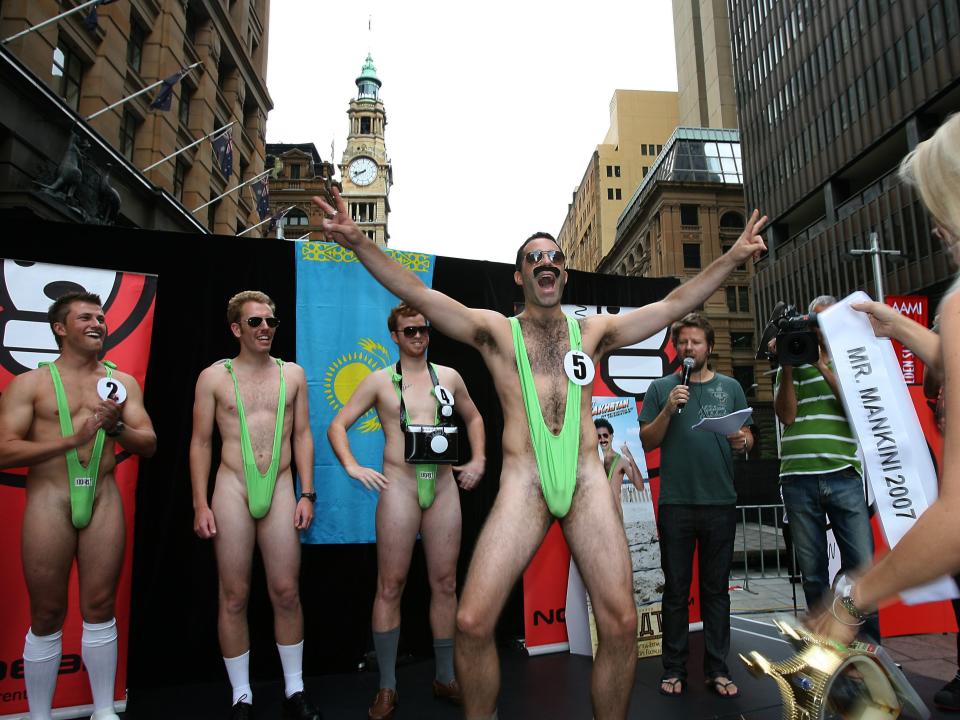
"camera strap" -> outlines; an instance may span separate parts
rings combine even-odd
[[[428,509],[432,504],[435,498],[438,467],[437,463],[416,463],[415,468],[417,483],[418,503],[423,510]],[[392,380],[400,402],[400,424],[403,432],[407,432],[407,413],[402,392],[402,373],[400,361],[395,364]],[[427,363],[429,374],[435,391],[439,384],[436,370],[433,363]],[[439,400],[434,391],[435,409],[434,425],[438,424],[440,419]]]
[[[402,393],[402,372],[399,360],[395,365],[393,376],[393,381],[400,403],[400,422],[402,431],[406,431],[408,423],[407,418],[407,414]],[[435,391],[438,386],[439,382],[434,364],[428,362],[427,364],[432,384]],[[440,404],[435,395],[435,414],[434,425],[438,424],[440,420],[439,409]]]

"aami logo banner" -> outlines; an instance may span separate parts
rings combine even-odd
[[[123,272],[5,259],[0,267],[0,393],[15,375],[37,368],[40,361],[53,360],[59,355],[46,315],[52,300],[73,289],[98,293],[103,301],[108,330],[105,357],[133,376],[143,387],[148,363],[157,281],[156,277]],[[19,716],[28,710],[23,675],[23,640],[30,623],[29,603],[21,566],[20,536],[25,503],[25,469],[0,471],[0,545],[6,549],[0,558],[0,577],[4,577],[0,600],[0,717]],[[126,546],[116,602],[116,614],[119,634],[118,665],[114,698],[125,701],[136,483],[138,472],[138,458],[120,454],[114,475],[122,498],[126,531]],[[68,614],[63,629],[63,653],[53,708],[58,709],[75,708],[78,714],[91,703],[87,673],[81,662],[82,621],[79,613],[77,576],[75,566],[70,581]]]
[[[919,295],[910,295],[898,296],[890,295],[885,298],[885,302],[902,314],[919,323],[924,327],[928,327],[928,297]],[[895,340],[891,340],[907,386],[923,384],[924,364],[911,350]]]

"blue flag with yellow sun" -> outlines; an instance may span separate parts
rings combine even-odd
[[[334,243],[304,242],[300,246],[296,262],[297,298],[297,362],[304,368],[308,383],[311,426],[315,441],[314,474],[317,497],[315,518],[309,530],[302,534],[303,542],[318,544],[375,542],[375,512],[378,495],[347,475],[333,453],[326,436],[326,429],[361,381],[371,373],[396,362],[398,355],[386,324],[389,312],[400,301],[377,282],[359,262],[354,253]],[[351,450],[361,465],[382,470],[383,436],[377,414],[372,408],[355,422],[348,434]],[[435,257],[427,254],[386,250],[388,254],[418,275],[427,286],[432,286]]]

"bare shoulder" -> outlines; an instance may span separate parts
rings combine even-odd
[[[113,377],[119,380],[127,387],[135,386],[139,388],[139,383],[133,375],[119,370],[113,370]]]
[[[306,380],[306,376],[304,368],[295,362],[284,362],[283,366],[285,378],[292,381],[302,382]]]
[[[3,391],[2,395],[21,398],[35,395],[41,383],[44,379],[44,374],[49,376],[50,372],[46,367],[42,367],[19,374],[14,376]]]
[[[212,389],[227,373],[225,367],[226,359],[219,360],[209,366],[202,371],[198,377],[197,384],[197,389]]]

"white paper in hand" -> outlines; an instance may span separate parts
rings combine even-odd
[[[718,417],[703,418],[699,422],[692,426],[692,429],[708,432],[714,432],[726,436],[738,432],[752,415],[752,408],[748,407],[724,416]]]

